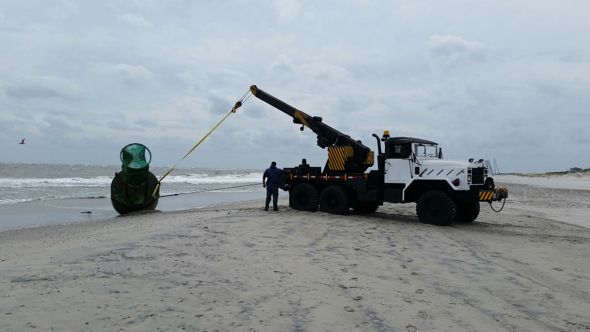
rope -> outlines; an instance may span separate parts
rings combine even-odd
[[[160,178],[151,196],[155,199],[156,197],[156,193],[160,187],[161,181],[168,176],[171,172],[175,170],[179,163],[181,162],[189,155],[204,141],[208,138],[210,134],[218,128],[232,113],[236,113],[237,109],[242,106],[245,101],[250,98],[250,90],[248,90],[235,104],[229,112],[202,138],[188,150],[189,151]]]
[[[258,186],[261,184],[257,183],[253,183],[253,184],[242,185],[238,186],[227,187],[217,188],[207,189],[194,191],[188,192],[177,193],[159,196],[160,198],[164,197],[181,196],[179,195],[193,194],[198,193],[215,191],[220,190],[231,189],[247,187],[254,186]]]
[[[495,210],[493,206],[492,207],[492,203],[491,201],[489,202],[490,206],[490,207],[494,212],[498,213],[502,211],[504,207],[506,202],[506,198],[504,198],[502,205],[499,210]]]

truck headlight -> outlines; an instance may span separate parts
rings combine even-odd
[[[471,174],[468,174],[467,177],[467,182],[470,183],[471,183],[472,179],[471,178]]]
[[[457,177],[456,179],[452,181],[452,184],[455,186],[459,186],[460,182],[460,181]]]

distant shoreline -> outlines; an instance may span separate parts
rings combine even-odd
[[[578,170],[558,171],[543,172],[539,173],[523,173],[515,172],[499,173],[496,175],[511,175],[527,177],[536,177],[549,176],[572,175],[589,176],[590,178],[590,169],[582,169]]]

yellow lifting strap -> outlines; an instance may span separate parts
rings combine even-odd
[[[230,111],[203,137],[195,144],[189,149],[187,153],[162,176],[160,178],[151,196],[155,199],[162,180],[168,176],[178,165],[181,162],[199,146],[202,142],[206,140],[208,136],[220,126],[232,113],[236,113],[237,109],[242,106],[242,105],[250,96],[250,91],[247,91],[242,97],[239,101],[237,101]]]

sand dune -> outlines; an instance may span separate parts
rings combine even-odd
[[[590,190],[590,172],[580,172],[578,173],[555,174],[533,175],[535,176],[512,175],[503,175],[493,176],[496,180],[508,183],[524,184],[531,186],[556,189],[586,190]]]

